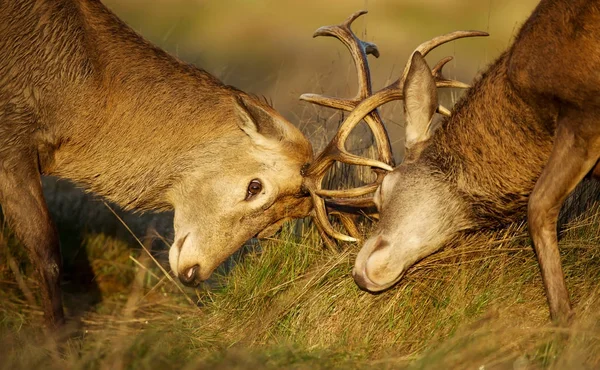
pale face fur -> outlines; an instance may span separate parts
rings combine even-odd
[[[222,162],[204,163],[198,171],[188,174],[171,195],[175,211],[174,225],[175,231],[175,241],[170,250],[169,259],[173,273],[188,285],[195,285],[209,277],[216,267],[242,246],[244,242],[255,236],[264,237],[277,231],[285,220],[307,215],[311,207],[310,199],[301,193],[302,178],[301,167],[311,159],[310,146],[290,148],[290,143],[297,139],[301,142],[306,143],[299,131],[281,117],[263,107],[256,107],[247,102],[238,113],[240,117],[240,129],[245,132],[234,146],[224,145],[230,152]],[[251,181],[259,181],[262,189],[257,194],[249,195],[248,188]],[[262,120],[277,121],[275,132],[267,133]],[[192,279],[185,278],[193,266],[197,266]],[[243,155],[235,154],[235,147],[244,149]]]
[[[432,122],[437,106],[437,95],[431,71],[420,53],[415,53],[412,58],[411,65],[404,88],[406,119],[406,160],[392,172],[388,174],[374,195],[374,199],[380,215],[380,221],[376,230],[366,242],[358,254],[353,271],[353,276],[357,284],[363,289],[374,292],[381,291],[390,287],[400,280],[406,270],[418,261],[440,249],[449,239],[459,231],[468,227],[467,204],[458,193],[456,187],[444,179],[443,175],[419,159],[423,149],[427,146],[435,126]]]
[[[423,169],[412,164],[398,166],[392,173],[387,175],[374,196],[381,220],[377,228],[361,249],[357,257],[353,273],[356,283],[363,289],[374,292],[380,291],[388,288],[400,280],[406,270],[418,261],[436,251],[454,234],[465,226],[466,219],[462,204],[450,188],[433,174],[429,173]]]

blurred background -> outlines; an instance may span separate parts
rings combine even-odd
[[[473,1],[467,0],[250,0],[104,0],[105,4],[143,36],[182,59],[206,70],[227,83],[252,93],[266,96],[281,113],[301,128],[311,139],[316,149],[322,146],[326,137],[314,125],[330,121],[331,110],[316,110],[307,103],[297,100],[302,93],[311,92],[350,97],[356,93],[356,79],[353,64],[346,50],[338,41],[331,38],[312,39],[313,32],[320,26],[340,23],[355,11],[366,9],[370,13],[356,20],[353,29],[358,36],[379,46],[381,54],[380,59],[370,58],[374,89],[378,89],[393,81],[400,75],[411,52],[418,44],[435,36],[456,30],[481,30],[490,33],[488,38],[463,39],[448,44],[431,53],[428,59],[432,66],[440,59],[448,55],[455,57],[445,68],[445,76],[469,82],[507,48],[521,25],[537,4],[536,0]],[[397,159],[402,155],[403,120],[401,103],[393,103],[383,109]],[[441,94],[446,106],[452,105],[457,92]],[[335,118],[330,125],[338,124]]]
[[[397,287],[373,296],[358,290],[349,275],[359,246],[347,244],[337,250],[322,250],[317,238],[295,238],[287,231],[264,243],[263,254],[247,254],[244,265],[216,284],[228,283],[220,289],[186,290],[196,303],[190,305],[133,240],[129,228],[166,267],[165,251],[172,239],[172,213],[140,215],[122,212],[64,181],[45,178],[45,194],[60,233],[66,276],[62,283],[69,318],[80,318],[64,345],[36,338],[34,327],[42,313],[25,303],[17,286],[21,274],[32,287],[36,287],[26,253],[9,234],[4,254],[0,235],[0,368],[102,368],[246,368],[497,368],[516,369],[600,367],[600,333],[598,329],[599,223],[598,208],[561,232],[561,255],[577,315],[569,330],[550,325],[538,264],[525,228],[517,225],[501,232],[467,235],[459,248],[447,248],[416,266]],[[332,38],[312,39],[311,34],[320,26],[340,23],[360,8],[370,11],[354,23],[355,34],[379,46],[381,58],[370,58],[375,90],[397,79],[412,49],[425,40],[458,29],[489,31],[491,37],[459,40],[444,46],[427,57],[431,66],[447,54],[456,57],[445,69],[446,77],[470,82],[506,49],[538,0],[101,0],[143,36],[182,59],[203,68],[229,84],[271,100],[276,109],[304,131],[317,151],[334,132],[342,116],[325,108],[315,108],[297,99],[302,93],[313,92],[348,98],[356,93],[354,66],[343,46]],[[382,109],[397,161],[402,157],[403,127],[402,103],[392,103]],[[362,127],[357,130],[350,143],[357,151],[369,144],[370,134]],[[460,96],[460,91],[446,91],[440,96],[448,109]],[[600,190],[588,193],[579,192],[583,200],[600,199]],[[12,254],[19,265],[10,271],[3,259]],[[235,255],[222,270],[237,262]]]

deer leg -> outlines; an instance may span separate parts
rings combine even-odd
[[[64,322],[64,317],[60,287],[61,267],[61,258],[58,235],[55,227],[50,217],[42,191],[41,177],[34,159],[35,154],[19,160],[3,161],[4,158],[0,158],[0,203],[7,221],[17,236],[27,249],[32,263],[35,267],[40,284],[42,303],[46,323],[52,330],[61,327]],[[7,163],[19,163],[11,166]]]
[[[557,238],[557,221],[560,209],[565,199],[582,179],[595,165],[600,153],[597,142],[598,134],[587,132],[592,127],[582,114],[572,114],[564,117],[559,118],[554,146],[549,159],[536,184],[528,202],[528,225],[540,267],[552,319],[558,323],[565,324],[570,320],[572,313],[569,297],[565,282],[561,264]]]

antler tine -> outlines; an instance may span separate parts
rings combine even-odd
[[[470,88],[470,85],[467,84],[460,81],[447,79],[443,77],[442,70],[447,63],[453,59],[453,56],[448,56],[439,61],[436,66],[432,70],[432,74],[434,78],[436,83],[436,87],[440,87],[442,88],[446,87],[465,88]]]
[[[313,214],[314,217],[317,222],[319,228],[323,230],[326,234],[336,239],[344,241],[353,242],[357,241],[359,239],[349,236],[348,236],[335,230],[331,224],[328,219],[325,203],[324,199],[318,196],[313,194],[312,199],[314,203]]]
[[[443,115],[447,117],[451,117],[451,111],[443,106],[441,105],[439,105],[437,109],[437,111],[438,113]]]
[[[372,197],[364,197],[360,198],[336,199],[326,199],[326,205],[338,206],[347,207],[366,208],[375,206],[375,204]]]
[[[367,14],[367,10],[362,10],[354,13],[341,24],[337,25],[320,27],[313,35],[313,37],[326,36],[334,37],[341,41],[347,48],[351,55],[357,71],[357,79],[359,88],[356,97],[352,100],[357,101],[371,95],[371,80],[368,65],[367,55],[371,54],[378,58],[380,54],[376,45],[371,43],[360,40],[351,30],[351,26],[354,21],[362,15]],[[315,103],[325,105],[327,101],[316,99]]]
[[[364,200],[373,198],[357,198],[374,192],[375,192],[385,176],[386,173],[380,171],[376,173],[377,178],[374,182],[361,187],[349,189],[337,190],[320,189],[316,194],[322,196],[330,198],[327,204],[335,205],[364,204]]]
[[[339,218],[342,223],[344,227],[353,238],[358,240],[361,237],[358,228],[355,223],[351,216],[345,213],[337,211],[330,212],[331,215],[335,215]]]
[[[442,69],[446,64],[452,60],[454,59],[451,55],[440,60],[432,70],[432,75],[436,78],[443,78],[442,75]]]
[[[430,51],[439,46],[446,43],[457,39],[469,37],[489,36],[488,32],[479,31],[455,31],[444,35],[438,36],[434,38],[419,45],[415,50],[422,54],[425,57]]]
[[[350,15],[341,25],[347,28],[350,28],[353,22],[358,18],[363,15],[368,13],[368,11],[366,10],[360,10]]]
[[[348,111],[352,111],[357,104],[352,100],[345,99],[326,96],[310,93],[305,93],[300,96],[300,100],[306,101],[315,104],[340,110]]]
[[[357,239],[358,233],[355,225],[349,226],[353,222],[350,218],[339,216],[342,222],[353,238],[337,232],[329,222],[323,197],[352,197],[365,195],[374,192],[380,183],[375,183],[354,189],[344,190],[322,190],[322,182],[328,170],[336,160],[348,164],[369,166],[387,171],[392,171],[393,159],[389,139],[383,122],[375,106],[363,114],[356,120],[345,120],[337,134],[313,163],[306,173],[305,184],[313,199],[315,220],[321,232],[334,238],[349,241]],[[299,99],[320,105],[347,111],[352,111],[365,99],[372,95],[371,78],[369,70],[367,55],[371,54],[379,58],[379,51],[375,44],[360,40],[351,30],[352,22],[368,12],[363,10],[353,14],[342,23],[338,25],[320,27],[312,37],[323,36],[335,37],[343,43],[351,54],[357,73],[358,91],[354,98],[348,99],[343,99],[313,94],[304,94]],[[346,140],[353,129],[363,118],[372,131],[377,144],[378,160],[357,156],[348,152],[345,147]],[[381,172],[376,170],[378,182],[383,178]]]
[[[360,187],[349,189],[340,190],[318,189],[315,193],[320,196],[324,197],[333,198],[347,198],[358,197],[375,192],[380,184],[374,183],[366,185]]]
[[[451,55],[440,60],[432,70],[432,74],[436,83],[436,87],[441,88],[451,87],[458,88],[470,88],[470,85],[460,81],[447,79],[443,77],[442,70],[447,63],[453,59]],[[451,116],[451,111],[440,104],[437,109],[437,112],[447,117]]]
[[[408,61],[412,60],[412,55],[416,52],[420,52],[424,58],[431,50],[448,42],[456,40],[462,38],[470,37],[489,36],[488,32],[478,31],[455,31],[450,33],[436,37],[419,45],[413,52],[410,57]],[[405,67],[401,81],[405,81],[407,75],[410,68],[410,61]]]
[[[461,81],[444,79],[436,79],[436,87],[441,88],[451,88],[449,87],[456,88],[460,88],[467,89],[471,87],[470,85],[462,82]]]

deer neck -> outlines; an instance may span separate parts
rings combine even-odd
[[[100,109],[94,111],[94,118],[89,117],[87,111],[77,119],[64,122],[54,133],[52,140],[54,147],[50,160],[44,169],[45,173],[69,179],[84,186],[91,191],[105,197],[127,209],[169,209],[168,192],[185,172],[214,172],[217,160],[202,162],[202,158],[220,158],[219,153],[235,152],[245,138],[242,132],[231,124],[232,118],[226,116],[226,107],[219,108],[222,103],[216,102],[210,107],[205,106],[201,97],[195,99],[196,105],[192,110],[192,101],[187,104],[183,99],[170,101],[159,99],[153,102],[149,96],[142,103],[133,99],[123,98],[121,102],[113,102]]]
[[[432,144],[425,157],[449,179],[456,183],[459,191],[472,206],[473,215],[478,223],[486,226],[510,223],[525,213],[528,198],[549,156],[552,147],[556,113],[551,111],[542,112],[524,100],[510,82],[508,71],[509,51],[497,60],[456,105],[452,117],[448,119],[436,133],[432,140]]]
[[[170,209],[168,192],[186,171],[211,172],[217,163],[198,160],[205,157],[213,158],[227,146],[235,148],[245,136],[233,121],[232,96],[238,91],[224,85],[208,73],[178,60],[150,44],[125,25],[98,1],[84,1],[76,3],[79,8],[69,12],[69,28],[84,30],[85,39],[74,38],[69,60],[76,62],[68,76],[57,81],[48,80],[47,87],[54,92],[42,96],[39,109],[53,114],[44,116],[38,139],[40,165],[43,173],[69,179],[127,209]]]

